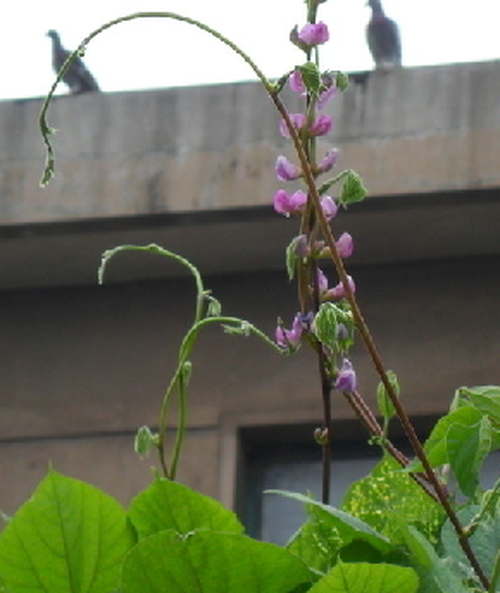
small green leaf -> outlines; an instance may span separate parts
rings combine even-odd
[[[151,450],[158,444],[158,436],[151,431],[148,426],[143,426],[138,429],[134,441],[134,449],[137,454],[142,458],[147,456]]]
[[[172,531],[162,531],[144,539],[128,554],[124,564],[122,580],[122,593],[217,593],[288,593],[311,580],[310,572],[302,562],[287,550],[275,545],[254,540],[244,535],[206,531],[193,532],[184,536]]]
[[[336,87],[340,89],[341,92],[345,91],[349,88],[350,84],[349,76],[348,74],[344,72],[338,71],[335,78],[335,83]]]
[[[93,487],[50,470],[33,495],[18,511],[0,536],[0,572],[8,590],[17,593],[108,593],[118,588],[122,562],[125,554],[133,546],[133,535],[127,523],[125,510],[115,500]]]
[[[296,251],[297,244],[300,236],[295,236],[289,244],[286,249],[285,255],[286,263],[286,267],[289,280],[292,281],[295,276],[298,257]]]
[[[365,187],[361,177],[356,172],[349,170],[343,183],[340,195],[340,202],[345,206],[349,205],[349,204],[362,201],[367,196],[367,188]]]
[[[389,420],[395,416],[396,411],[392,402],[387,392],[385,385],[381,382],[380,382],[377,388],[377,400],[379,409],[383,417],[387,420]],[[400,388],[396,374],[390,370],[387,373],[388,380],[398,398],[400,393]]]
[[[412,568],[382,563],[374,564],[362,562],[350,563],[339,562],[333,569],[310,589],[308,593],[416,593],[419,585],[419,580],[416,573]]]
[[[326,346],[332,349],[334,348],[337,341],[337,317],[338,315],[336,306],[330,302],[326,302],[321,304],[320,308],[314,320],[314,328],[315,334],[319,341]]]
[[[308,62],[303,65],[298,67],[301,73],[303,82],[309,94],[316,96],[318,95],[320,90],[321,84],[321,75],[318,68],[316,64],[312,62]]]
[[[171,529],[183,535],[197,529],[208,529],[218,531],[241,533],[244,529],[235,514],[221,505],[218,501],[203,495],[179,483],[161,478],[156,480],[144,491],[137,496],[132,502],[129,514],[130,519],[140,538],[151,535],[159,531]]]

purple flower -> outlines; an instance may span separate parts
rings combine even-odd
[[[341,258],[345,259],[351,256],[354,250],[354,245],[352,237],[348,232],[344,232],[335,243],[339,254]]]
[[[334,388],[344,392],[353,393],[356,389],[356,385],[357,381],[355,372],[351,363],[346,357],[343,360],[342,366],[338,374],[334,384]]]
[[[332,85],[322,92],[320,94],[316,103],[316,105],[318,109],[322,109],[331,99],[336,93],[337,89],[333,84]]]
[[[277,178],[281,181],[289,181],[294,180],[301,176],[301,172],[299,168],[288,160],[284,155],[279,155],[276,161],[275,167],[275,171]]]
[[[319,268],[317,270],[317,279],[319,294],[321,295],[327,292],[328,288],[328,280],[326,276],[323,271]]]
[[[273,204],[275,211],[288,217],[293,213],[297,213],[300,212],[307,202],[307,195],[301,190],[296,191],[293,195],[289,195],[285,190],[281,189],[274,194]]]
[[[295,247],[295,252],[298,257],[304,258],[309,256],[311,251],[308,244],[307,234],[302,234],[297,237]]]
[[[316,172],[319,174],[326,172],[333,168],[333,166],[337,163],[339,152],[338,148],[333,148],[328,151],[324,157],[316,167]]]
[[[346,291],[341,281],[336,286],[329,290],[325,293],[324,297],[330,299],[341,299],[346,297]],[[348,282],[351,292],[355,292],[355,285],[354,281],[351,276],[348,275],[347,278]]]
[[[338,209],[338,207],[334,200],[329,196],[323,196],[320,201],[323,212],[327,220],[330,220],[336,216]]]
[[[327,25],[322,22],[317,23],[309,23],[304,26],[298,33],[298,39],[309,46],[319,45],[325,43],[329,38],[329,33]]]
[[[294,350],[299,346],[304,329],[301,313],[297,313],[292,323],[292,328],[288,330],[284,328],[280,322],[275,331],[275,340],[279,347]]]
[[[289,79],[289,83],[291,90],[297,93],[302,95],[306,93],[306,88],[303,81],[302,74],[299,69],[295,69],[290,75]]]
[[[299,131],[303,128],[306,123],[306,116],[301,113],[289,113],[290,120],[293,124]],[[281,120],[279,127],[281,135],[286,138],[290,138],[290,134],[287,126],[285,120]]]
[[[313,136],[322,136],[327,134],[331,131],[333,124],[332,119],[330,116],[323,114],[318,117],[313,123],[309,129],[309,133]]]

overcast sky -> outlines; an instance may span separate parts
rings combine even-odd
[[[305,3],[301,0],[252,0],[236,2],[232,0],[111,0],[80,2],[65,0],[5,0],[0,23],[0,51],[3,75],[0,84],[0,99],[42,96],[47,93],[53,80],[50,53],[50,41],[45,34],[50,27],[59,30],[64,46],[73,50],[87,34],[108,20],[137,11],[173,11],[202,20],[223,33],[246,50],[269,77],[277,77],[302,59],[302,54],[287,41],[289,30],[296,24],[303,24]],[[186,24],[163,19],[149,19],[123,24],[107,31],[90,44],[84,60],[105,92],[247,80],[254,78],[248,66],[237,57],[229,54],[220,42]],[[499,0],[476,0],[472,3],[456,0],[385,0],[386,13],[400,24],[403,47],[403,64],[409,66],[497,59],[500,55],[500,38],[497,31]],[[365,0],[329,0],[320,6],[319,15],[330,27],[331,39],[322,52],[322,67],[352,71],[369,69],[373,65],[365,43],[365,29],[370,13]],[[67,92],[62,85],[59,92]]]

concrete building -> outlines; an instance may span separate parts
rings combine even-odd
[[[193,282],[176,264],[149,254],[120,254],[110,265],[105,286],[97,286],[96,272],[102,252],[117,245],[157,243],[194,261],[227,314],[250,319],[271,335],[278,315],[289,320],[297,309],[295,293],[284,272],[284,248],[296,233],[294,222],[279,217],[269,205],[278,186],[272,169],[277,153],[291,154],[289,145],[277,132],[278,117],[260,85],[243,84],[56,98],[49,111],[49,124],[55,128],[56,176],[47,189],[38,188],[45,155],[37,126],[41,100],[0,102],[0,508],[10,514],[30,493],[51,460],[56,469],[96,485],[126,503],[149,482],[153,456],[141,462],[132,451],[132,440],[138,425],[157,426],[160,401],[175,365],[177,348],[194,310]],[[348,268],[356,280],[359,301],[387,366],[398,373],[407,407],[424,433],[430,420],[447,409],[456,386],[500,383],[498,294],[500,290],[498,223],[500,219],[500,61],[413,69],[371,75],[364,85],[355,85],[329,107],[336,120],[335,132],[320,144],[320,151],[336,144],[341,150],[339,167],[359,171],[370,190],[370,198],[337,217],[333,232],[350,231],[358,248]],[[307,481],[317,450],[311,450],[312,431],[320,419],[320,393],[314,358],[305,348],[293,358],[271,354],[259,340],[231,337],[212,327],[201,338],[195,354],[189,401],[189,432],[179,474],[181,481],[244,511],[254,532],[266,535],[266,510],[257,487],[273,486],[272,475],[299,476],[296,488],[315,490]],[[338,450],[347,456],[366,439],[340,396],[333,403]],[[361,343],[353,353],[363,395],[373,403],[377,380]],[[298,109],[297,98],[287,97],[291,110]]]

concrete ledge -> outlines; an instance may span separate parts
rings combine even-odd
[[[49,112],[49,123],[60,131],[54,138],[57,158],[57,175],[45,191],[37,187],[45,157],[36,124],[41,100],[0,102],[0,224],[58,221],[92,218],[225,209],[269,204],[277,185],[272,169],[277,152],[287,152],[290,147],[277,133],[278,118],[259,83],[239,84],[56,98]],[[328,149],[331,141],[342,149],[340,168],[353,167],[362,174],[372,194],[382,196],[499,187],[500,175],[497,156],[500,150],[500,61],[408,69],[386,74],[373,72],[363,84],[353,85],[345,95],[337,97],[329,108],[337,123],[334,135],[320,144],[320,151]],[[284,95],[291,111],[299,109],[297,98]]]

